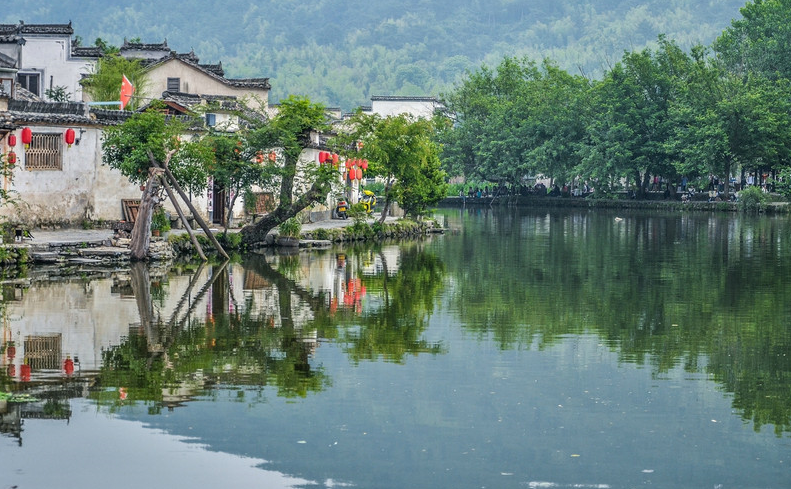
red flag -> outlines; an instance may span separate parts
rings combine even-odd
[[[121,88],[120,95],[120,107],[122,111],[130,101],[135,90],[135,88],[125,75],[123,75]]]

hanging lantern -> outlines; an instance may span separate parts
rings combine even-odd
[[[17,139],[15,134],[10,134],[8,137],[8,145],[12,147],[13,147],[16,145]]]
[[[337,154],[332,154],[332,160],[333,164],[337,165],[339,161],[339,155]]]
[[[325,152],[319,152],[319,162],[320,164],[324,164],[327,160],[327,153]]]
[[[357,144],[358,151],[363,149],[364,145],[365,144],[361,141],[358,141]]]
[[[367,170],[368,168],[368,161],[365,159],[363,159],[361,165],[361,166],[363,170]]]
[[[263,163],[264,159],[263,152],[259,150],[259,151],[256,152],[256,162],[260,164]]]
[[[75,140],[75,133],[74,129],[70,128],[68,128],[65,133],[64,138],[69,148],[74,144]]]
[[[356,167],[356,179],[359,180],[357,181],[362,180],[362,169],[358,167],[357,169]]]
[[[7,158],[6,158],[8,166],[13,166],[15,165],[17,160],[17,156],[15,152],[11,151],[7,154]]]
[[[32,131],[29,127],[25,127],[22,131],[21,137],[22,141],[26,148],[28,148],[32,141]]]
[[[64,362],[63,367],[64,371],[67,376],[71,376],[73,374],[74,370],[74,362],[69,355],[66,359]]]
[[[30,365],[28,364],[24,364],[22,365],[21,366],[21,380],[24,382],[29,382],[31,379],[32,370]]]
[[[276,160],[277,154],[273,151],[269,153],[269,159],[271,162],[275,162]]]

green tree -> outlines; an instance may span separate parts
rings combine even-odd
[[[452,128],[442,133],[443,151],[443,163],[452,175],[462,175],[469,180],[503,182],[518,186],[528,176],[540,173],[552,177],[567,179],[578,158],[576,150],[584,132],[586,113],[583,101],[588,89],[588,81],[578,76],[572,76],[547,59],[539,66],[528,59],[505,58],[494,71],[485,66],[465,79],[457,89],[443,98],[454,121]]]
[[[159,176],[165,167],[171,172],[178,184],[196,192],[205,188],[207,181],[206,165],[210,157],[204,146],[198,142],[182,141],[181,136],[186,133],[186,125],[179,119],[166,116],[163,112],[154,109],[135,114],[120,125],[107,128],[104,133],[102,142],[103,162],[112,168],[118,170],[132,182],[145,185],[140,207],[132,234],[132,254],[135,259],[145,259],[150,238],[150,224],[153,211],[159,204],[162,199],[160,195]]]
[[[111,54],[103,57],[98,60],[93,72],[81,81],[84,90],[95,102],[108,102],[120,100],[120,91],[124,74],[135,87],[135,95],[126,107],[127,110],[135,110],[141,106],[140,102],[145,94],[148,86],[147,73],[142,61],[138,59],[128,59],[116,54]]]
[[[382,177],[385,181],[384,196],[385,204],[379,221],[384,222],[392,202],[397,202],[410,217],[421,217],[433,205],[446,196],[447,186],[439,157],[440,147],[434,139],[439,121],[420,118],[414,119],[405,114],[383,118],[376,114],[369,115],[358,111],[348,123],[349,131],[337,137],[337,145],[347,148],[358,148],[357,142],[362,142],[362,148],[352,154],[358,157],[369,159],[369,174]]]
[[[318,165],[311,161],[303,160],[302,155],[305,150],[314,146],[312,136],[330,129],[324,105],[310,102],[307,98],[292,96],[281,101],[276,115],[270,120],[256,119],[247,119],[251,127],[246,137],[248,147],[269,152],[275,149],[277,156],[277,163],[268,167],[267,178],[259,184],[263,187],[277,191],[278,199],[276,208],[260,220],[242,229],[243,241],[249,244],[263,242],[269,231],[314,203],[323,201],[329,193],[333,179],[337,178],[337,172],[329,165]]]
[[[201,139],[201,144],[206,147],[211,154],[206,170],[212,177],[215,183],[223,188],[229,195],[229,203],[225,207],[226,213],[222,220],[226,229],[230,226],[231,212],[238,197],[248,191],[255,185],[260,184],[266,175],[268,167],[262,165],[263,159],[263,150],[258,150],[254,152],[246,140],[247,132],[229,133],[212,130]]]
[[[726,198],[729,191],[729,178],[739,167],[780,166],[791,156],[791,106],[787,96],[790,86],[786,79],[769,80],[758,74],[739,75],[727,70],[719,60],[705,56],[706,52],[702,50],[695,54],[694,73],[674,114],[675,143],[680,155],[679,170],[685,172],[707,172],[719,176],[725,183]]]
[[[596,84],[591,93],[594,117],[590,120],[586,146],[580,150],[583,157],[580,169],[584,175],[597,180],[598,188],[614,185],[622,178],[630,179],[637,190],[638,196],[642,196],[648,185],[651,176],[675,177],[673,156],[668,143],[673,135],[673,123],[670,118],[671,109],[686,75],[687,58],[677,45],[660,37],[660,47],[655,51],[647,49],[639,52],[626,53],[621,61],[615,64],[602,81]]]
[[[791,0],[756,0],[749,1],[740,10],[742,18],[733,20],[731,24],[713,44],[713,48],[729,71],[742,75],[749,73],[759,74],[772,80],[780,78],[791,79],[791,66],[788,62],[788,54],[791,50]]]

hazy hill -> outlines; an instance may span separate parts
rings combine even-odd
[[[229,77],[271,77],[273,102],[290,93],[303,94],[321,102],[348,110],[369,102],[371,95],[435,95],[446,89],[466,71],[485,63],[495,66],[504,55],[554,59],[564,68],[596,77],[625,50],[641,48],[663,33],[686,47],[696,43],[709,44],[738,14],[745,0],[382,0],[375,2],[359,0],[187,0],[154,2],[137,0],[29,0],[7,4],[0,13],[1,23],[67,23],[70,19],[76,32],[88,46],[98,37],[119,46],[125,38],[140,38],[144,42],[160,42],[166,38],[170,47],[182,53],[193,49],[204,64],[221,61]]]

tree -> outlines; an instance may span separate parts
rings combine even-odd
[[[444,165],[452,175],[462,175],[467,179],[509,183],[520,186],[526,176],[541,173],[551,177],[565,179],[578,160],[576,149],[582,139],[586,119],[582,96],[588,92],[588,81],[578,76],[572,76],[546,59],[540,66],[528,59],[505,58],[494,72],[485,67],[469,76],[456,90],[445,97],[444,101],[454,121],[453,129],[442,134]]]
[[[245,132],[227,133],[211,130],[208,134],[202,138],[201,144],[205,146],[211,153],[211,159],[208,163],[207,171],[212,177],[214,182],[219,185],[229,193],[229,204],[225,206],[226,212],[222,219],[226,230],[230,225],[231,212],[237,198],[254,185],[259,183],[263,180],[267,170],[262,164],[264,160],[262,149],[255,151],[255,155],[246,140]]]
[[[116,54],[102,56],[98,61],[93,72],[81,81],[84,90],[95,102],[108,102],[120,100],[120,94],[122,79],[124,74],[134,86],[137,97],[133,97],[126,107],[127,110],[134,110],[140,107],[140,97],[146,92],[148,81],[145,67],[140,59],[128,59]]]
[[[267,152],[275,151],[277,157],[275,162],[267,167],[265,180],[260,183],[262,187],[278,191],[277,207],[271,212],[255,223],[244,227],[241,232],[244,244],[253,244],[263,242],[269,231],[314,203],[324,200],[331,189],[331,184],[337,177],[337,172],[329,165],[318,165],[313,162],[302,159],[303,151],[314,146],[311,135],[329,130],[326,112],[323,105],[310,102],[307,98],[292,96],[281,101],[277,114],[270,120],[250,119],[246,120],[251,126],[246,136],[248,147]]]
[[[791,49],[791,0],[755,0],[748,2],[740,11],[743,18],[731,21],[731,24],[713,44],[713,48],[730,72],[742,75],[749,73],[760,74],[769,79],[787,78],[791,80],[791,66],[788,62],[788,54]]]
[[[725,197],[729,192],[729,178],[739,165],[746,167],[758,165],[766,167],[777,166],[788,161],[791,156],[791,104],[788,99],[789,82],[783,78],[773,81],[758,74],[741,75],[728,71],[718,59],[707,57],[704,49],[694,53],[695,59],[694,72],[673,117],[676,134],[674,138],[681,157],[678,163],[680,171],[706,172],[719,176],[725,183]]]
[[[615,64],[602,81],[594,86],[591,98],[596,116],[591,119],[588,128],[587,145],[582,149],[583,163],[580,169],[583,174],[598,180],[600,188],[606,186],[604,182],[618,182],[622,177],[632,180],[638,196],[642,196],[648,185],[651,175],[675,177],[675,169],[668,142],[673,134],[673,124],[669,116],[672,106],[678,95],[682,81],[686,75],[687,58],[677,45],[661,37],[659,50],[653,51],[648,49],[638,52],[626,53],[622,61]]]
[[[369,174],[385,178],[385,204],[379,221],[384,222],[392,202],[397,202],[408,216],[421,217],[428,208],[446,196],[447,186],[439,157],[440,147],[434,140],[438,121],[423,119],[414,120],[405,114],[383,118],[376,114],[369,115],[358,112],[349,122],[349,131],[337,137],[338,145],[347,148],[359,148],[348,152],[351,156],[369,159]],[[362,147],[358,146],[358,142],[362,142]]]
[[[199,191],[206,187],[207,176],[205,166],[209,158],[203,146],[197,143],[181,140],[182,135],[186,133],[186,127],[180,120],[168,117],[162,112],[154,109],[135,114],[120,125],[108,128],[104,131],[102,145],[104,163],[119,171],[131,181],[145,186],[138,213],[132,233],[132,257],[139,260],[146,259],[150,237],[150,225],[153,211],[162,201],[159,176],[165,173],[173,176],[174,185],[185,186],[194,191]]]

